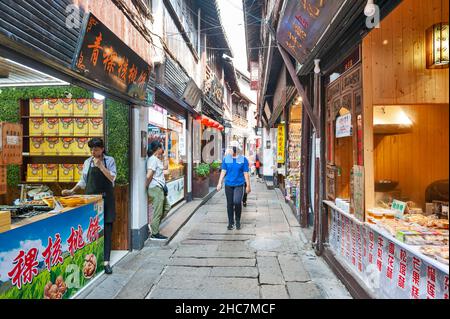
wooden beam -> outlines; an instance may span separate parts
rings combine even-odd
[[[303,101],[302,103],[313,126],[316,131],[319,130],[319,127],[317,118],[313,112],[311,105],[305,91],[298,78],[297,74],[288,54],[281,46],[278,42],[277,46],[281,54],[285,64],[294,83],[299,95],[302,97]]]

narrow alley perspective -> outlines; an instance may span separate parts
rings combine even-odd
[[[111,276],[104,276],[92,287],[81,294],[78,298],[97,299],[144,299],[290,299],[344,299],[351,298],[346,289],[321,258],[316,256],[307,237],[283,200],[280,192],[276,190],[268,190],[265,184],[254,180],[252,193],[248,197],[248,206],[242,210],[242,230],[227,230],[226,200],[223,191],[218,193],[199,209],[189,221],[169,243],[159,244],[149,239],[141,251],[131,253],[117,263]]]
[[[122,307],[131,304],[148,307],[148,317],[156,317],[156,309],[167,315],[206,317],[206,306],[230,304],[228,315],[288,315],[329,310],[347,316],[347,304],[369,304],[363,312],[382,309],[374,303],[402,301],[408,310],[412,300],[449,304],[449,170],[450,164],[449,138],[449,0],[0,0],[0,310],[4,305],[28,301],[59,306],[102,303]],[[244,301],[254,312],[241,312]]]

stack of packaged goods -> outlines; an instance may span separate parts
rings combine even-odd
[[[388,232],[392,236],[398,240],[406,244],[419,247],[422,253],[442,262],[448,264],[449,238],[449,222],[445,219],[440,219],[435,215],[426,216],[422,214],[407,214],[400,218],[394,217],[398,212],[387,209],[376,208],[368,211],[367,216],[368,223],[375,224]]]

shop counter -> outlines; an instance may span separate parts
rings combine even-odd
[[[368,287],[376,298],[391,299],[448,299],[449,266],[421,253],[418,247],[406,244],[400,241],[383,229],[375,225],[359,221],[354,216],[343,211],[330,201],[324,201],[325,205],[329,207],[330,216],[328,246],[338,260],[342,263]]]
[[[90,197],[89,203],[77,207],[64,209],[58,213],[51,212],[42,214],[14,224],[10,230],[0,234],[0,299],[68,299],[72,297],[103,271],[104,245],[103,231],[104,227],[103,201],[101,196]]]

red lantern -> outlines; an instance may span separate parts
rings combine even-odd
[[[214,121],[213,126],[214,128],[218,128],[220,125],[218,122]]]
[[[208,126],[209,122],[209,119],[206,117],[202,116],[201,121],[201,123],[205,125],[206,126]]]

